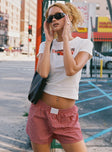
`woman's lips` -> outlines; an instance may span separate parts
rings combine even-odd
[[[53,26],[53,27],[57,27],[59,24],[58,23],[54,23]]]

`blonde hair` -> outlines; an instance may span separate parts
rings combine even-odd
[[[76,30],[78,25],[80,24],[80,26],[83,22],[83,18],[81,12],[77,9],[79,8],[75,8],[77,7],[70,3],[61,4],[63,3],[55,3],[49,7],[46,12],[46,17],[47,19],[50,8],[54,7],[55,6],[60,8],[64,13],[68,15],[71,20],[72,26],[72,30]]]

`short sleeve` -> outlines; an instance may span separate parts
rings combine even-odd
[[[44,52],[45,44],[45,42],[43,42],[40,44],[39,51],[39,52],[37,56],[38,56],[42,53]]]
[[[80,47],[79,52],[84,51],[84,52],[88,52],[90,55],[90,59],[92,57],[93,43],[88,39],[82,39],[84,40],[80,40],[82,41]]]

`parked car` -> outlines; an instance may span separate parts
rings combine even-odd
[[[108,56],[112,56],[112,49],[108,50],[108,52],[102,52],[103,55]]]
[[[8,47],[5,43],[4,45],[0,45],[0,52],[4,52],[6,48],[7,50]]]
[[[21,52],[23,50],[19,47],[13,47],[12,50],[12,52]]]
[[[0,46],[0,52],[4,52],[4,47],[2,46]]]
[[[112,49],[110,49],[109,52],[112,52]]]
[[[93,53],[92,64],[94,67],[96,64],[96,67],[100,67],[100,63],[102,59],[103,61],[103,68],[110,69],[112,69],[112,57],[110,56],[105,56],[99,52],[96,51],[96,49]]]

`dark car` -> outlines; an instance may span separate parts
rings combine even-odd
[[[8,49],[8,45],[4,44],[5,45],[0,45],[0,52],[4,52],[6,48],[7,49]]]
[[[0,52],[3,52],[4,51],[4,47],[2,46],[0,46]]]

